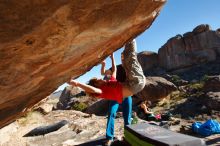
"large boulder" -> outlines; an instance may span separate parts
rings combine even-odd
[[[104,116],[108,114],[109,106],[109,100],[101,99],[98,100],[86,108],[85,113],[98,115],[100,116]]]
[[[198,25],[192,32],[188,32],[183,35],[178,35],[168,40],[166,44],[165,44],[160,48],[158,53],[160,66],[168,70],[172,70],[191,66],[193,65],[202,63],[216,60],[216,56],[219,55],[220,45],[220,33],[217,29],[216,31],[211,30],[209,25]]]
[[[80,90],[80,88],[70,86],[66,86],[68,87],[65,87],[61,94],[59,98],[59,103],[58,101],[56,109],[61,110],[71,109],[71,107],[73,103],[74,98],[79,98],[77,97],[85,96],[85,93],[84,92]]]
[[[0,128],[25,113],[26,109],[31,107],[36,103],[47,96],[59,86],[70,79],[70,77],[76,78],[89,70],[100,62],[111,53],[124,45],[124,43],[140,34],[148,28],[158,15],[166,0],[140,0],[136,1],[126,0],[113,0],[109,1],[97,0],[96,1],[88,0],[20,0],[13,1],[9,0],[0,2],[0,59],[0,93],[1,97],[0,104]]]
[[[208,92],[203,100],[204,106],[205,104],[208,108],[208,109],[220,111],[220,92]]]
[[[139,98],[133,98],[135,103],[139,103],[141,101],[148,100],[152,102],[156,102],[166,97],[173,91],[177,90],[176,86],[172,83],[165,79],[161,77],[146,77],[146,84],[144,88],[141,92],[140,92],[135,95]]]
[[[209,92],[209,91],[214,92],[220,92],[220,75],[216,76],[211,76],[207,77],[207,79],[206,80],[203,89],[204,87],[204,91]]]

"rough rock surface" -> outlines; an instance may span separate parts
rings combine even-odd
[[[138,1],[122,0],[105,1],[99,0],[94,1],[88,0],[73,0],[75,1],[67,0],[24,0],[22,1],[1,1],[0,4],[0,65],[0,119],[0,127],[9,123],[24,113],[26,109],[30,107],[48,95],[60,85],[65,82],[71,77],[76,78],[89,70],[118,48],[122,47],[125,42],[135,37],[149,27],[159,13],[166,0],[136,0]]]
[[[209,109],[213,109],[219,111],[220,111],[220,92],[208,92],[206,95],[206,97],[204,101],[204,103]]]
[[[208,93],[206,93],[206,97],[204,103],[208,108],[220,111],[220,75],[217,76],[208,76],[206,81],[205,82],[203,89],[203,90]]]
[[[170,94],[173,91],[177,90],[176,86],[172,83],[161,77],[146,77],[146,84],[144,89],[140,92],[135,95],[139,98],[137,100],[136,98],[136,102],[140,101],[147,100],[154,102],[159,101],[159,100],[164,98]],[[133,99],[135,100],[135,98]]]
[[[207,91],[220,92],[220,75],[216,76],[210,76],[206,78],[208,78],[205,82],[204,86],[204,90]]]
[[[109,110],[109,101],[104,99],[99,99],[99,100],[93,103],[92,105],[88,106],[86,110],[85,109],[85,113],[98,115],[99,116],[107,115]]]
[[[186,33],[182,36],[183,35],[178,35],[168,40],[166,44],[165,44],[160,48],[158,53],[160,66],[167,69],[168,70],[172,70],[186,67],[191,66],[195,64],[199,64],[203,62],[213,61],[215,60],[217,55],[219,55],[220,49],[220,33],[217,29],[216,31],[211,30],[209,25],[199,25],[191,32]]]
[[[137,55],[138,60],[141,65],[144,72],[146,72],[152,69],[153,68],[157,67],[158,65],[158,57],[157,53],[146,51],[138,53],[138,57]]]
[[[67,109],[71,109],[71,106],[73,102],[72,99],[75,97],[79,97],[83,95],[84,94],[86,94],[80,90],[82,89],[76,88],[71,87],[73,86],[68,86],[66,87],[65,87],[61,94],[61,96],[59,98],[59,102],[57,104],[57,108],[55,109],[63,110]]]
[[[177,75],[183,79],[187,81],[200,80],[205,77],[210,76],[216,76],[220,75],[220,58],[217,58],[217,60],[210,62],[204,63],[189,67],[190,68],[186,68],[172,71],[171,74],[176,75]]]

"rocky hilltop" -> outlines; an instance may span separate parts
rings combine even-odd
[[[203,24],[198,26],[194,28],[192,32],[188,32],[182,35],[178,35],[168,40],[166,44],[162,46],[159,50],[158,57],[159,55],[159,62],[160,66],[170,70],[191,66],[195,64],[199,64],[205,62],[212,61],[216,60],[216,56],[220,54],[220,29],[215,30],[211,30],[211,26]]]
[[[188,32],[182,35],[179,34],[171,38],[160,48],[159,49],[158,53],[150,52],[145,52],[139,53],[139,61],[142,65],[142,66],[146,73],[147,73],[148,70],[151,70],[159,67],[161,69],[156,71],[156,72],[161,71],[162,68],[165,71],[171,71],[185,68],[190,67],[203,63],[214,61],[220,56],[220,29],[215,30],[211,30],[211,27],[207,24],[201,24],[196,27],[191,31],[193,32]]]
[[[124,43],[138,35],[149,27],[158,15],[166,0],[141,0],[137,1],[121,0],[108,1],[98,0],[94,1],[88,0],[80,1],[82,0],[21,0],[16,1],[1,1],[0,4],[0,86],[0,127],[9,123],[24,113],[29,108],[54,91],[57,87],[70,79],[70,77],[76,78],[89,70],[94,66],[100,62],[111,53],[124,45]]]

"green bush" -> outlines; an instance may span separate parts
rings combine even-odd
[[[178,83],[182,80],[181,79],[178,75],[172,75],[171,81],[175,83],[174,84]]]
[[[200,82],[198,83],[193,83],[189,84],[189,86],[188,87],[192,89],[201,90],[203,88],[204,84],[205,83]]]
[[[82,111],[83,111],[88,107],[87,104],[86,104],[82,102],[77,102],[79,103],[74,103],[73,107],[72,108],[73,110]]]
[[[175,92],[171,93],[170,98],[171,96],[171,99],[175,100],[173,101],[178,101],[188,97],[189,95],[185,92],[179,91],[181,92]]]
[[[172,75],[172,79],[175,80],[180,80],[181,78],[177,75]]]
[[[201,79],[201,82],[206,82],[209,78],[209,76],[208,75],[204,75]]]

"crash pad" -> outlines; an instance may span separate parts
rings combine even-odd
[[[186,135],[175,132],[168,130],[156,125],[152,125],[147,123],[139,123],[141,124],[130,125],[126,126],[125,129],[124,133],[125,139],[130,145],[135,146],[181,146],[204,146],[206,145],[204,141],[202,139],[191,136]]]

